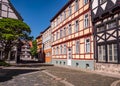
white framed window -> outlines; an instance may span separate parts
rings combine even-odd
[[[76,47],[76,53],[79,54],[80,50],[80,44],[79,40],[77,40],[75,45]]]
[[[84,28],[87,28],[89,25],[89,17],[88,13],[84,15]]]
[[[79,0],[75,0],[75,11],[78,11],[79,7]]]
[[[62,50],[63,50],[62,44],[60,47],[60,54],[63,54]]]
[[[69,17],[72,13],[72,8],[70,4],[68,10],[69,8]]]
[[[67,52],[67,47],[65,43],[64,45],[64,54],[68,53]]]
[[[84,5],[88,3],[88,0],[84,0]]]
[[[75,23],[75,32],[78,32],[79,30],[79,23],[78,19]]]
[[[66,36],[66,28],[65,26],[63,33],[64,36]]]
[[[59,53],[59,47],[57,45],[56,51],[56,55],[60,54]]]
[[[117,44],[109,44],[108,46],[107,44],[108,56],[108,62],[117,62]]]
[[[85,41],[85,51],[86,53],[90,53],[90,38],[86,38]]]
[[[62,38],[63,31],[61,29],[60,32],[60,38]]]
[[[58,38],[58,32],[56,32],[56,41]]]
[[[106,58],[105,49],[105,45],[99,45],[98,48],[98,61],[103,62],[105,62]]]
[[[68,33],[69,35],[72,34],[72,28],[71,24],[69,24],[68,29]]]
[[[66,12],[64,10],[63,14],[64,12],[64,21],[66,18]]]

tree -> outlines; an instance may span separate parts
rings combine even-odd
[[[0,20],[0,43],[3,47],[5,52],[6,58],[6,60],[8,56],[9,57],[11,49],[14,47],[12,46],[18,46],[16,45],[20,42],[18,41],[22,39],[24,40],[32,38],[29,36],[31,32],[30,28],[27,24],[20,20],[8,18],[3,18],[1,19]]]
[[[32,44],[33,46],[31,49],[31,53],[33,57],[37,56],[37,44],[36,40],[33,40]]]

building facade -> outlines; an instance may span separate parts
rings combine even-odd
[[[96,63],[95,66],[95,70],[108,72],[115,73],[120,73],[120,0],[92,0],[91,3],[92,22],[94,27],[94,41],[95,39],[94,44],[95,44],[94,47]]]
[[[22,41],[23,45],[22,44],[21,51],[20,60],[27,60],[25,61],[29,60],[32,60],[32,56],[30,52],[30,48],[32,47],[32,41]]]
[[[65,65],[82,68],[85,69],[89,69],[93,70],[94,68],[93,48],[93,43],[92,28],[91,19],[90,4],[89,0],[69,0],[63,8],[51,19],[52,37],[52,63],[58,65]]]
[[[51,57],[52,53],[51,42],[51,26],[50,26],[43,31],[42,40],[43,38],[42,42],[44,47],[43,46],[43,50],[45,55],[45,63],[51,63]]]
[[[43,49],[42,36],[43,33],[41,32],[39,36],[37,38],[36,36],[37,46],[38,59],[40,62],[45,62],[45,59],[43,54],[43,52],[44,54]]]

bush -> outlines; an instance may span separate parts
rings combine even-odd
[[[4,66],[7,67],[11,65],[3,61],[0,61],[0,66]]]

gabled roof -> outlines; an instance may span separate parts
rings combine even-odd
[[[11,7],[18,18],[18,19],[23,21],[23,19],[16,9],[15,8],[10,1],[11,0],[8,0],[10,7]]]

